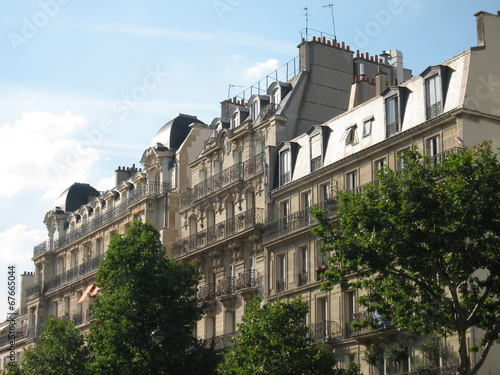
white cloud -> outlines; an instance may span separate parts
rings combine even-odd
[[[0,263],[3,267],[0,271],[0,297],[0,322],[4,319],[8,307],[6,293],[8,271],[7,266],[15,266],[16,284],[17,285],[16,292],[19,293],[21,280],[20,275],[26,271],[30,272],[34,271],[34,266],[31,260],[33,253],[33,246],[46,238],[45,233],[40,230],[30,230],[24,225],[17,225],[0,233]],[[15,302],[19,303],[19,297],[18,295]]]
[[[262,78],[267,74],[278,69],[279,67],[279,61],[275,59],[270,59],[264,62],[259,62],[254,65],[246,70],[244,74],[246,79],[258,79]]]
[[[109,177],[103,178],[97,182],[96,186],[95,184],[95,189],[99,191],[106,191],[112,189],[114,186],[115,188],[115,177],[114,175]]]
[[[25,113],[13,125],[7,124],[0,126],[0,158],[6,162],[3,166],[4,180],[0,187],[0,197],[11,197],[22,191],[32,188],[45,190],[45,198],[49,199],[57,197],[61,190],[61,186],[68,186],[75,182],[86,180],[92,167],[99,157],[97,149],[88,141],[79,141],[87,125],[83,117],[76,116],[67,111],[61,116],[46,112],[31,112]]]

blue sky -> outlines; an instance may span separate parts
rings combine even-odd
[[[239,0],[129,1],[26,0],[22,1],[1,1],[0,7],[0,156],[3,161],[3,179],[0,190],[0,320],[7,311],[7,264],[16,265],[18,273],[34,270],[31,260],[33,246],[46,238],[43,218],[61,192],[73,182],[87,182],[100,190],[113,188],[114,170],[119,166],[138,165],[140,157],[160,127],[179,113],[192,114],[208,124],[219,114],[219,102],[227,98],[231,84],[231,97],[298,55],[297,47],[306,24],[305,11],[307,7],[309,29],[334,34],[330,9],[323,6],[333,3],[337,39],[364,53],[379,54],[384,50],[398,49],[403,52],[405,66],[418,75],[428,66],[438,64],[476,44],[475,13],[482,10],[494,13],[500,8],[491,0],[359,0],[285,1]]]

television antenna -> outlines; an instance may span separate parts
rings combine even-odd
[[[245,86],[236,85],[232,84],[229,84],[228,91],[228,100],[231,96],[231,94],[230,94],[232,86],[233,87],[239,87],[241,88]]]
[[[325,8],[330,8],[331,10],[332,19],[333,29],[334,37],[337,41],[336,33],[334,17],[334,12],[333,7],[334,9],[334,4],[328,4],[322,7]]]
[[[306,27],[305,30],[306,36],[305,40],[308,41],[308,8],[306,7],[304,8],[305,14]]]

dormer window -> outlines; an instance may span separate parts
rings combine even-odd
[[[251,105],[251,120],[253,121],[257,120],[258,117],[260,113],[260,102],[259,100],[255,100]]]
[[[428,120],[436,117],[442,114],[444,107],[445,101],[450,80],[453,69],[447,66],[441,65],[429,67],[419,75],[423,78],[425,87],[425,99],[426,117]]]
[[[327,145],[330,132],[330,129],[326,126],[314,125],[307,133],[310,137],[309,141],[310,143],[311,173],[323,166],[324,153],[326,145]]]
[[[388,138],[398,133],[402,130],[407,101],[408,97],[411,92],[407,87],[399,87],[387,87],[381,94],[385,99],[385,113],[386,133],[386,137]]]
[[[442,94],[440,78],[438,74],[437,74],[425,80],[426,102],[426,113],[427,119],[431,119],[441,114],[442,112]]]
[[[363,134],[362,132],[363,137],[370,135],[371,133],[373,121],[374,120],[373,117],[371,117],[363,122]]]
[[[356,140],[356,130],[357,126],[355,125],[353,126],[352,126],[347,129],[346,130],[345,137],[345,141],[346,145],[351,144],[357,143]]]
[[[386,107],[386,136],[389,137],[395,134],[400,131],[399,117],[398,102],[398,96],[394,96],[387,99],[385,103]]]
[[[279,185],[282,186],[291,181],[291,154],[290,150],[285,150],[280,153],[279,158],[279,174],[280,172],[279,181]]]
[[[272,93],[273,102],[276,106],[277,105],[281,102],[281,91],[279,85]]]
[[[237,110],[232,116],[231,121],[233,129],[240,126],[240,114]]]

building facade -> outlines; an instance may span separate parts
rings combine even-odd
[[[411,371],[419,338],[402,332],[388,322],[373,330],[352,330],[351,323],[364,317],[364,311],[355,303],[362,290],[321,292],[321,274],[326,268],[326,257],[319,252],[319,240],[309,232],[315,223],[309,212],[311,205],[316,204],[334,217],[336,191],[345,190],[354,191],[376,179],[377,170],[383,167],[401,168],[397,154],[411,146],[417,146],[437,163],[448,153],[489,140],[494,148],[500,147],[500,42],[500,16],[481,12],[476,15],[478,28],[478,45],[416,75],[404,67],[401,51],[392,50],[376,55],[351,51],[349,46],[322,37],[300,43],[298,57],[285,65],[286,74],[280,79],[277,72],[235,97],[221,102],[221,115],[208,126],[190,115],[180,115],[161,128],[141,159],[141,168],[117,168],[115,188],[100,193],[88,184],[75,184],[66,190],[44,220],[48,229],[48,239],[35,247],[33,259],[36,269],[34,275],[26,275],[25,293],[18,318],[25,330],[23,345],[34,345],[40,327],[50,314],[73,321],[84,331],[92,319],[90,307],[96,292],[95,273],[113,235],[124,232],[133,220],[150,220],[160,230],[162,242],[172,258],[196,263],[201,276],[198,299],[206,305],[205,315],[197,324],[196,335],[221,350],[231,344],[229,338],[235,335],[249,299],[258,294],[267,302],[300,296],[310,307],[308,322],[313,338],[336,350],[338,360],[345,367],[351,362],[359,363],[363,374],[393,374]],[[401,341],[408,351],[397,368],[384,361],[369,364],[363,358],[373,345],[384,348]],[[499,373],[498,348],[494,348],[480,374]],[[436,367],[454,366],[451,356],[440,355]],[[442,342],[448,353],[454,351],[456,343],[452,337]],[[6,362],[7,347],[0,337],[1,364]],[[471,347],[480,335],[472,330],[469,337]]]

